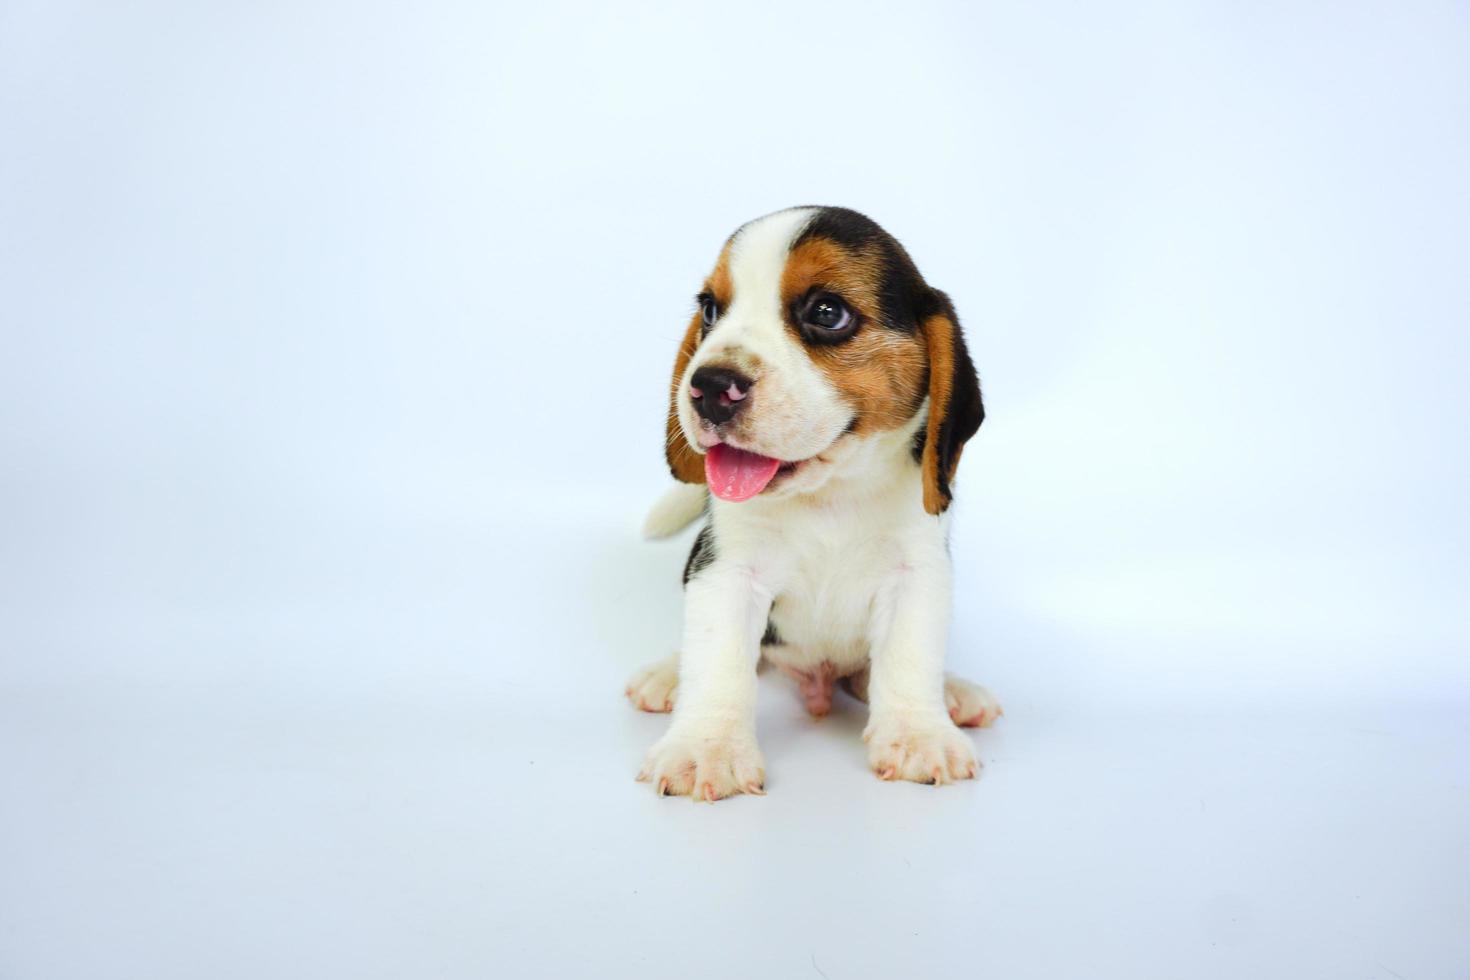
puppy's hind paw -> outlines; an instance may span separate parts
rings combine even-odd
[[[678,682],[678,657],[673,655],[636,673],[625,688],[625,694],[635,707],[645,712],[664,713],[671,711],[675,702]]]
[[[945,683],[945,701],[948,712],[955,724],[964,727],[989,727],[1005,712],[997,699],[986,688],[952,675],[947,675]]]

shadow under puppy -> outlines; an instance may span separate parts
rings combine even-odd
[[[681,653],[640,672],[627,687],[628,697],[643,710],[674,712],[668,731],[649,751],[639,776],[665,794],[708,800],[764,791],[764,762],[755,737],[756,666],[761,656],[796,679],[809,712],[826,715],[837,682],[871,706],[865,733],[870,766],[880,777],[939,784],[975,776],[978,766],[970,741],[956,726],[988,726],[1002,711],[987,690],[943,673],[952,592],[947,513],[961,451],[984,419],[979,383],[948,296],[927,284],[902,246],[868,217],[843,208],[800,206],[744,224],[728,239],[698,298],[698,308],[680,345],[673,371],[665,449],[678,484],[652,510],[645,530],[654,537],[672,533],[709,510],[685,569],[685,618]]]

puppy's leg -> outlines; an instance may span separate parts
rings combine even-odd
[[[973,777],[979,769],[970,741],[956,726],[946,706],[944,660],[951,596],[949,567],[946,555],[936,554],[925,560],[913,560],[894,572],[877,595],[871,626],[872,652],[867,688],[871,710],[864,737],[868,744],[869,764],[880,777],[938,784]]]
[[[952,674],[946,674],[944,688],[945,704],[952,720],[961,727],[988,727],[1004,714],[1004,710],[996,698],[984,687]],[[869,668],[865,666],[862,670],[841,679],[841,685],[852,696],[865,704],[868,700]]]
[[[678,679],[678,655],[674,654],[641,670],[632,677],[625,690],[625,694],[638,709],[647,712],[662,713],[671,711],[676,698]]]
[[[756,665],[771,598],[748,569],[717,562],[690,579],[686,587],[684,643],[679,660],[679,693],[668,732],[647,754],[638,778],[650,781],[661,795],[686,795],[710,801],[743,792],[761,794],[764,790],[764,763],[755,738]]]
[[[625,689],[625,694],[637,709],[652,713],[667,713],[671,711],[678,695],[678,653],[635,672]],[[763,658],[757,666],[758,672],[767,665],[767,660]]]

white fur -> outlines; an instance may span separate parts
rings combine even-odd
[[[948,518],[924,511],[920,470],[911,457],[914,434],[927,418],[927,402],[903,428],[864,437],[843,435],[852,412],[782,322],[778,286],[789,248],[812,214],[797,208],[758,220],[736,234],[729,258],[735,296],[693,358],[682,384],[704,363],[760,363],[739,446],[782,459],[808,461],[772,489],[742,503],[709,500],[716,556],[687,583],[682,653],[636,676],[627,693],[642,709],[674,711],[668,732],[649,752],[640,775],[665,792],[712,800],[764,788],[764,764],[755,736],[756,665],[761,656],[800,673],[828,664],[836,675],[861,679],[871,710],[865,733],[870,764],[882,777],[941,783],[973,776],[978,768],[969,739],[956,726],[951,711],[965,711],[968,724],[987,724],[1000,708],[983,688],[946,678],[943,670],[951,599],[951,567],[946,545]],[[702,428],[687,399],[680,399],[680,421],[691,444],[698,446]],[[768,619],[777,627],[783,643],[761,648]]]

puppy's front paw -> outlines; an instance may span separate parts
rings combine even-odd
[[[716,801],[739,793],[764,794],[764,762],[753,734],[725,729],[712,731],[689,730],[677,731],[671,729],[648,753],[637,779],[651,782],[661,795],[690,795],[694,800]]]
[[[934,717],[873,719],[865,732],[870,766],[881,779],[892,780],[899,779],[931,784],[942,784],[956,780],[974,778],[979,768],[970,740],[943,714]]]

